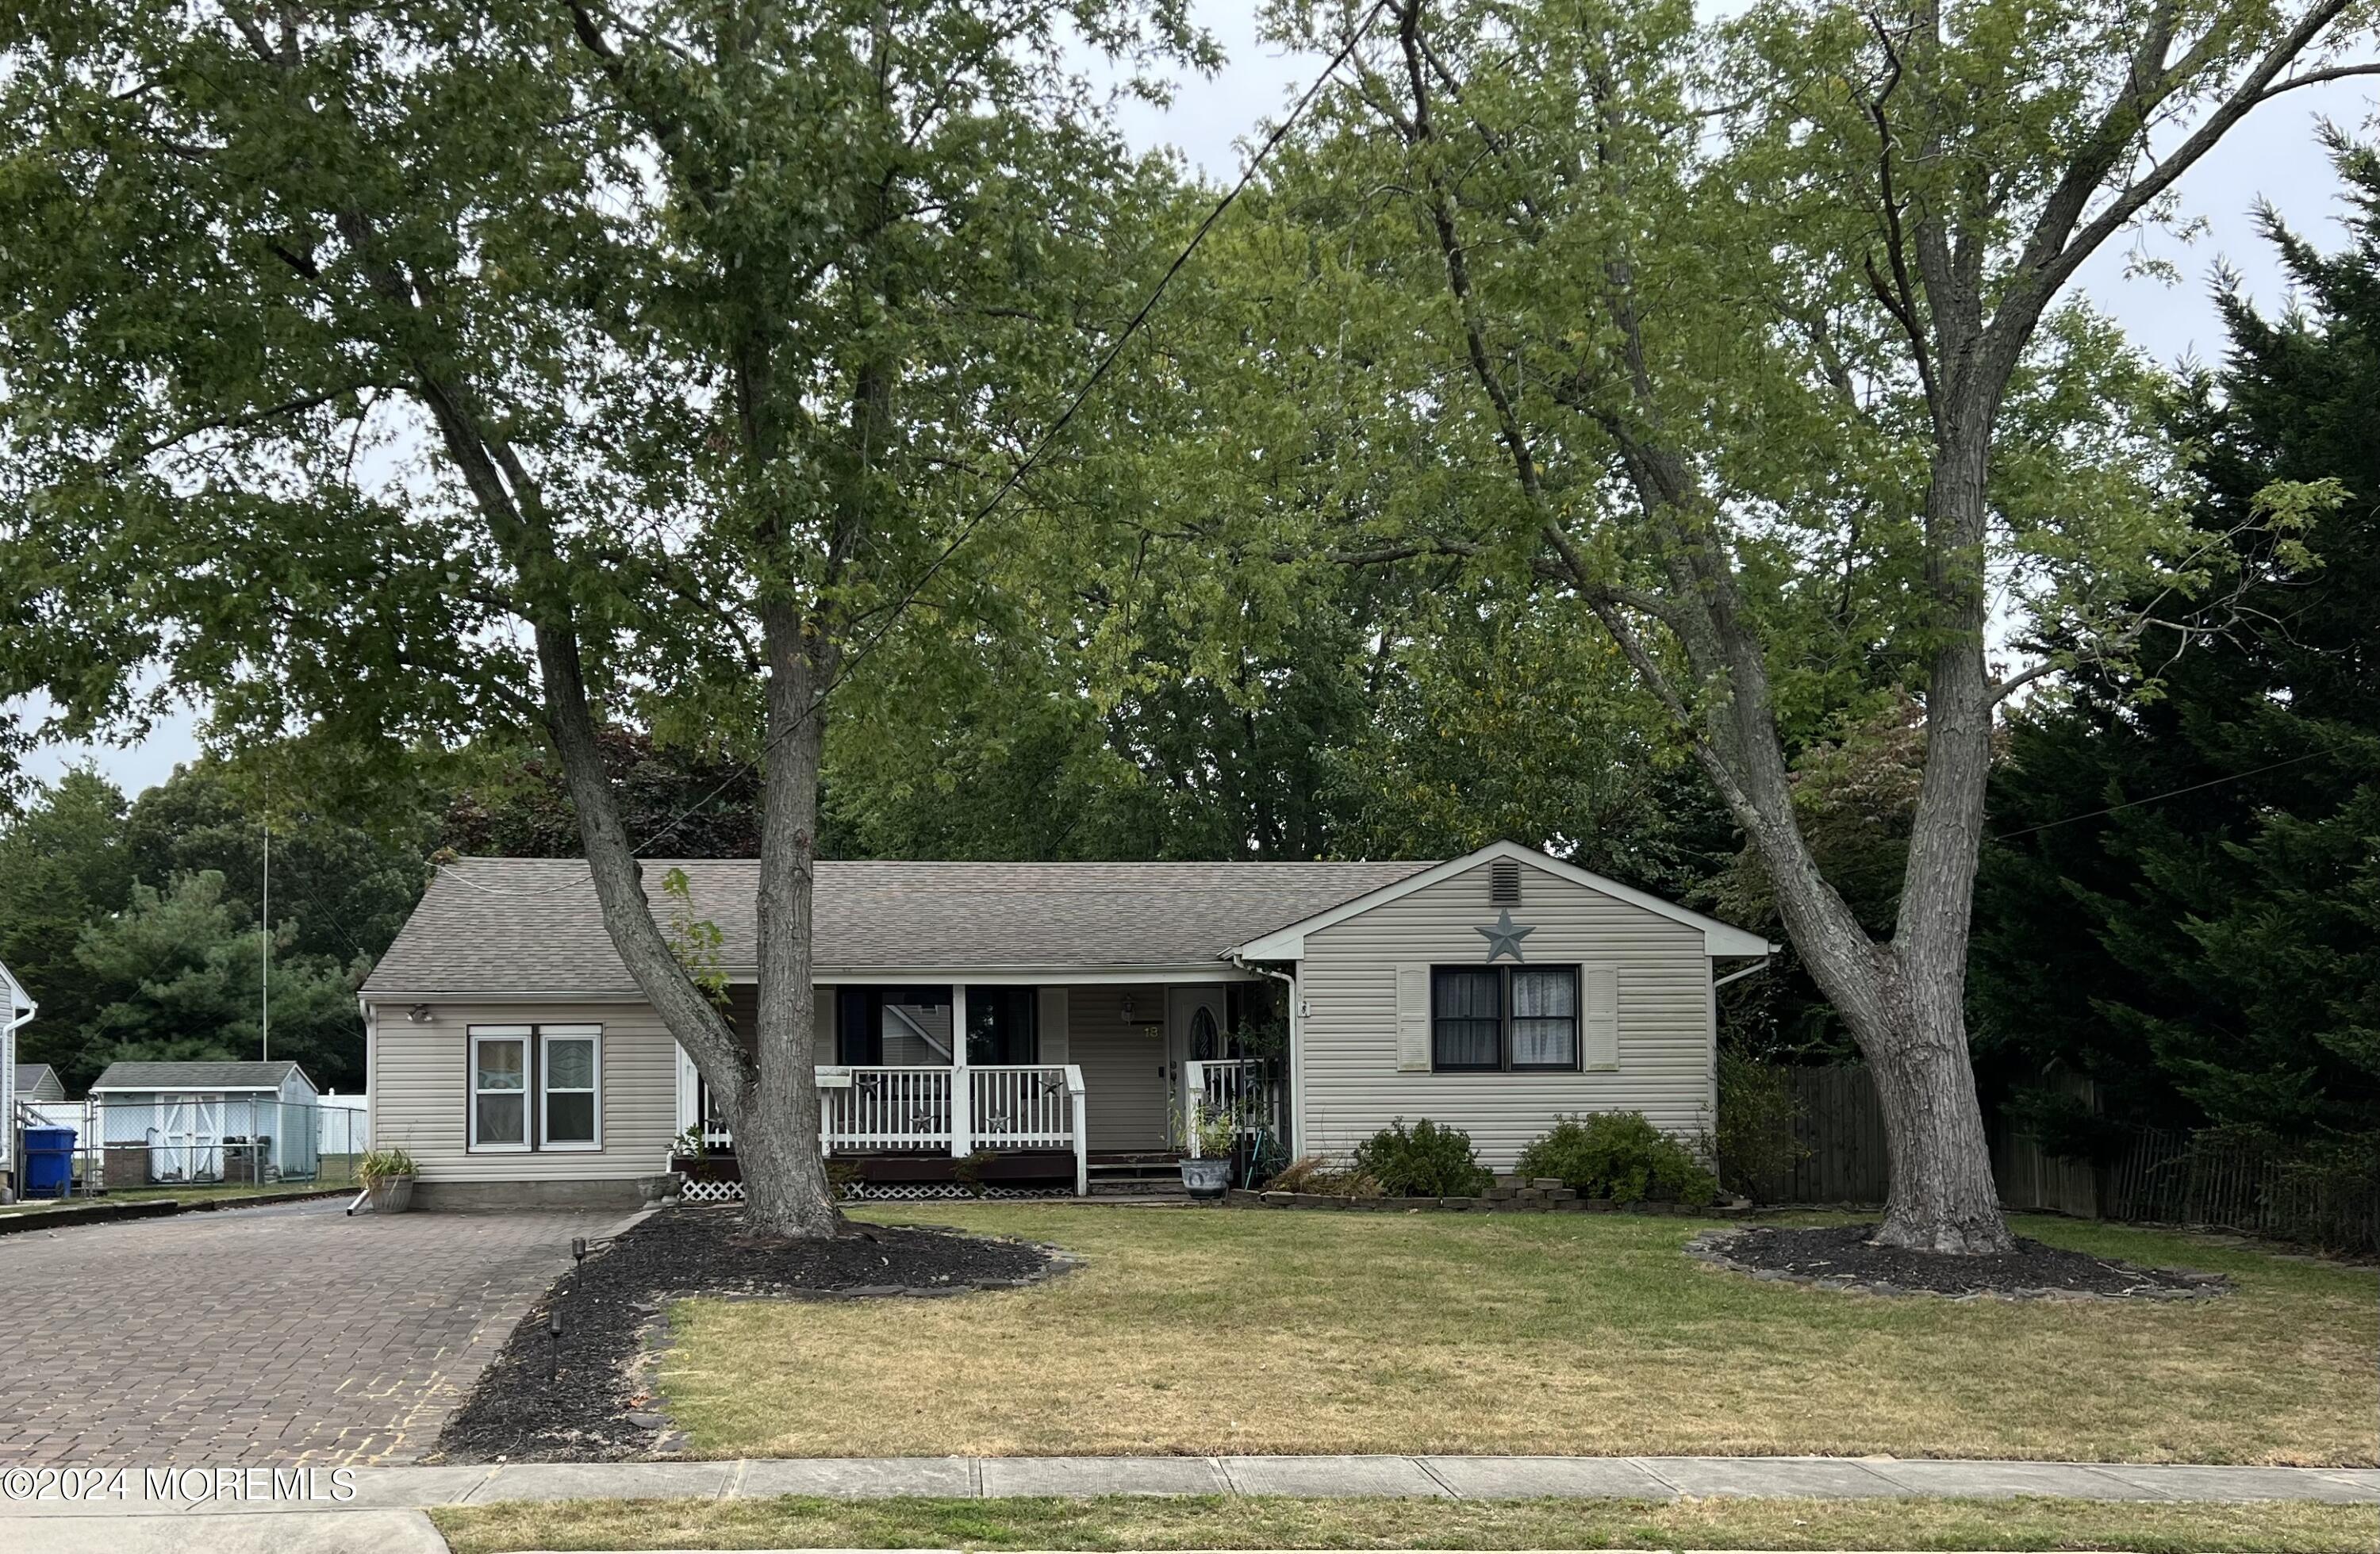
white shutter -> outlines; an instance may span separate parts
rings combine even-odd
[[[1069,1013],[1068,989],[1062,987],[1043,987],[1038,989],[1038,1062],[1047,1064],[1062,1064],[1070,1062]]]
[[[1401,963],[1396,967],[1397,1006],[1398,1067],[1401,1072],[1428,1072],[1432,1069],[1430,1012],[1431,979],[1428,963]]]
[[[1583,1004],[1583,1066],[1589,1071],[1616,1071],[1619,1066],[1619,970],[1609,966],[1587,966],[1583,969],[1584,990]]]

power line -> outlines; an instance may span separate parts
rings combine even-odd
[[[1208,212],[1122,332],[1114,339],[1065,407],[995,490],[965,521],[952,539],[891,606],[883,624],[845,659],[834,680],[822,689],[791,727],[780,732],[722,781],[631,852],[637,857],[674,833],[687,819],[747,776],[783,741],[816,715],[826,699],[888,636],[926,587],[1035,468],[1087,401],[1216,225],[1252,183],[1261,166],[1354,52],[1370,24],[1390,1],[1376,0],[1350,28],[1341,47],[1250,157],[1239,177]],[[581,880],[528,892],[502,891],[459,879],[457,882],[493,896],[535,897],[577,888]]]
[[[2235,782],[2320,757],[2338,753],[2339,747],[2330,747],[2307,752],[2260,767],[2111,806],[2011,832],[1995,834],[1990,840],[2005,841],[2090,819],[2095,818]]]

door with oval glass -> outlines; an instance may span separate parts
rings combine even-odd
[[[1170,1137],[1176,1147],[1186,1147],[1188,1098],[1184,1088],[1187,1062],[1218,1060],[1229,1056],[1226,989],[1219,984],[1175,986],[1168,989],[1167,1046],[1167,1083]]]

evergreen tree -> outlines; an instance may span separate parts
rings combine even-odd
[[[2371,1127],[2380,1110],[2380,163],[2368,149],[2334,147],[2352,206],[2350,246],[2329,255],[2267,218],[2297,301],[2271,318],[2233,289],[2219,297],[2231,342],[2223,370],[2192,380],[2173,413],[2175,431],[2203,452],[2200,526],[2211,536],[2255,536],[2259,510],[2297,503],[2308,565],[2292,565],[2269,537],[2228,540],[2241,588],[2238,624],[2164,662],[2152,700],[2140,675],[2081,674],[2069,698],[2018,720],[1996,787],[1973,991],[1984,1046],[2010,1082],[2024,1084],[2055,1060],[2095,1078],[2113,1114],[2143,1122],[2248,1123],[2287,1133]]]

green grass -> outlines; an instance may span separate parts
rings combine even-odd
[[[2222,1271],[2238,1291],[2203,1303],[2047,1303],[1866,1296],[1752,1281],[1686,1259],[1680,1245],[1706,1222],[1670,1217],[1319,1213],[1062,1206],[929,1205],[868,1214],[1055,1242],[1088,1257],[1084,1269],[1034,1288],[929,1302],[813,1304],[693,1301],[677,1305],[659,1375],[672,1412],[699,1453],[726,1456],[1234,1452],[1798,1453],[2327,1464],[2376,1462],[2374,1354],[2380,1342],[2380,1274],[2192,1238],[2077,1221],[2028,1220],[2023,1234],[2137,1261]]]
[[[498,1554],[523,1549],[945,1548],[1041,1550],[1383,1548],[1540,1549],[1999,1550],[2127,1549],[2139,1554],[2369,1554],[2380,1542],[2380,1508],[2300,1504],[2181,1505],[2061,1500],[1471,1500],[1148,1498],[841,1500],[792,1496],[779,1499],[520,1502],[431,1512],[455,1554]]]

